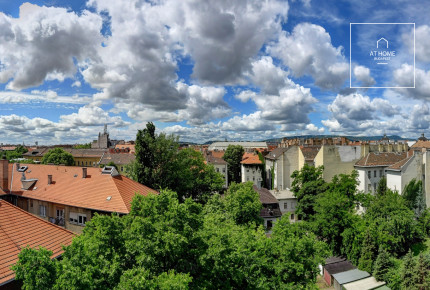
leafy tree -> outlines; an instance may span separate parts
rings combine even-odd
[[[403,266],[402,279],[402,286],[406,289],[411,289],[415,286],[414,280],[416,263],[413,257],[411,250],[410,249],[403,259],[404,267]]]
[[[51,260],[52,252],[41,247],[37,250],[27,247],[22,250],[18,256],[19,260],[11,269],[15,271],[16,279],[23,281],[22,289],[50,289],[54,285],[56,274],[55,262]]]
[[[406,185],[403,191],[402,195],[405,200],[405,203],[407,207],[413,210],[415,209],[417,203],[417,199],[422,195],[422,182],[423,181],[419,180],[418,181],[414,178]]]
[[[420,290],[430,289],[430,261],[429,256],[424,256],[422,252],[419,256],[416,266],[416,268],[414,278],[414,283],[416,288]]]
[[[28,149],[25,147],[21,145],[18,145],[14,150],[10,151],[6,151],[4,152],[6,155],[6,159],[10,161],[14,159],[22,158],[24,153],[28,152]]]
[[[140,183],[152,188],[167,188],[171,181],[168,174],[172,171],[173,164],[179,147],[177,140],[173,135],[167,137],[164,133],[156,134],[155,131],[155,125],[150,121],[143,130],[138,130],[135,143],[135,150],[136,158],[129,171],[132,178]]]
[[[214,166],[205,164],[205,162],[202,153],[190,148],[187,148],[179,151],[174,162],[170,178],[171,182],[167,187],[177,192],[181,201],[189,197],[196,201],[202,202],[206,202],[212,193],[221,191],[225,182],[221,174],[216,172]]]
[[[129,176],[133,179],[147,186],[158,189],[170,189],[178,193],[178,198],[182,201],[189,197],[202,203],[207,201],[209,195],[221,190],[224,183],[222,175],[216,172],[213,166],[205,164],[204,159],[202,154],[192,149],[179,150],[179,144],[176,137],[172,136],[167,136],[162,133],[156,135],[154,123],[148,123],[145,129],[138,131],[135,144],[136,156],[135,160],[127,169]]]
[[[379,180],[377,188],[377,195],[382,195],[386,193],[387,189],[387,180],[385,176],[384,176]]]
[[[51,163],[57,165],[63,164],[67,166],[71,166],[74,165],[74,159],[72,155],[61,148],[55,148],[50,150],[43,156],[43,157],[41,161],[42,164],[49,164]]]
[[[253,189],[253,182],[247,182],[240,184],[232,183],[229,188],[226,194],[225,199],[225,208],[227,212],[231,215],[236,224],[249,224],[262,225],[263,222],[260,216],[260,211],[262,208],[262,204],[260,200],[259,194]]]
[[[296,213],[302,216],[303,220],[311,220],[315,213],[314,207],[317,196],[323,193],[327,190],[327,184],[324,180],[322,176],[323,172],[323,166],[316,168],[307,164],[306,163],[300,171],[295,170],[291,176],[293,179],[292,186],[292,190],[294,194],[298,201],[296,209]]]
[[[379,253],[374,264],[373,271],[373,275],[377,280],[378,281],[384,281],[386,280],[386,276],[390,268],[394,265],[388,252],[381,247],[379,250]]]
[[[223,158],[227,163],[228,174],[228,178],[229,184],[233,182],[240,183],[241,181],[241,175],[240,177],[241,169],[241,163],[244,152],[244,148],[242,146],[238,145],[229,145],[226,150],[224,154]]]
[[[370,273],[372,272],[373,264],[373,262],[376,256],[376,248],[374,240],[370,230],[367,230],[365,235],[364,238],[361,250],[361,255],[358,262],[358,267],[361,269]]]

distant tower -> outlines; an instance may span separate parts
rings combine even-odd
[[[424,133],[422,133],[421,137],[418,138],[418,140],[425,141],[429,140],[424,136]]]
[[[109,134],[107,132],[107,124],[104,124],[104,135],[105,135]]]
[[[105,124],[104,127],[103,134],[100,132],[99,131],[98,140],[96,140],[91,144],[91,148],[96,149],[105,149],[109,148],[110,145],[109,134],[107,130],[107,124]]]

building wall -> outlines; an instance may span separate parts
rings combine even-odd
[[[396,190],[400,193],[401,193],[402,187],[402,182],[401,171],[396,171],[388,170],[390,171],[386,171],[387,181],[387,188],[391,189],[392,190]]]
[[[56,218],[56,209],[64,209],[64,226],[62,227],[79,234],[83,232],[84,225],[75,223],[70,221],[70,213],[75,213],[79,215],[86,215],[86,222],[91,221],[91,211],[87,209],[80,208],[74,207],[42,201],[29,199],[27,200],[28,206],[28,212],[29,212],[39,217],[48,221],[52,222],[52,220]],[[41,215],[40,206],[45,206],[46,210],[45,215]]]
[[[384,171],[385,166],[377,166],[373,167],[357,167],[355,168],[358,172],[359,175],[358,180],[359,181],[358,190],[367,193],[375,193],[380,180],[384,175],[385,177],[385,169]],[[370,179],[369,176],[369,171],[370,173]],[[375,175],[376,172],[376,177]]]
[[[97,167],[100,160],[102,156],[98,156],[100,157],[74,157],[75,162],[75,166],[90,167]]]
[[[259,165],[247,164],[241,164],[241,181],[243,182],[252,181],[255,186],[260,187],[262,186],[262,175],[261,168]]]
[[[422,180],[422,157],[420,153],[416,153],[409,162],[407,162],[402,170],[402,187],[400,192],[399,190],[400,195],[402,193],[403,189],[411,180],[415,178],[417,180]]]
[[[430,206],[430,151],[426,151],[423,155],[423,168],[422,172],[423,178],[423,187],[425,191],[426,201],[426,205],[428,209]]]
[[[280,199],[279,201],[279,205],[282,215],[288,215],[289,221],[292,222],[296,222],[298,221],[298,217],[296,213],[297,201],[297,199],[293,198],[288,198],[286,199]]]
[[[361,150],[360,146],[347,146],[329,145],[325,145],[321,147],[321,148],[315,158],[315,167],[324,166],[323,178],[329,183],[335,175],[341,174],[350,174],[354,170],[354,166],[357,161],[361,158]]]
[[[215,164],[211,163],[214,167],[216,172],[217,172],[223,175],[225,182],[225,187],[228,187],[228,176],[227,171],[228,169],[227,164]]]

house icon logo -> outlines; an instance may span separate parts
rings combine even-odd
[[[382,37],[383,38],[380,38],[377,42],[377,48],[379,48],[379,46],[384,46],[386,45],[387,50],[389,46],[388,44],[388,40],[386,40],[386,39]]]

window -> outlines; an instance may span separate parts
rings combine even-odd
[[[120,168],[121,172],[123,172],[124,171],[124,167],[122,165]]]
[[[222,171],[224,174],[226,171],[224,167]]]
[[[272,227],[272,221],[270,220],[267,221],[267,227],[266,225],[267,230],[270,230]]]
[[[46,217],[46,206],[42,205],[40,205],[39,208],[39,215],[43,217]]]
[[[219,172],[219,168],[216,168],[216,171]]]
[[[255,181],[255,177],[253,177],[253,181]]]
[[[286,202],[284,202],[284,209],[288,209],[288,203]]]
[[[77,165],[80,166],[80,161],[77,161]]]
[[[371,171],[368,171],[368,177],[370,180],[371,176]]]
[[[69,219],[70,223],[84,226],[86,223],[87,219],[86,214],[83,214],[70,212]]]
[[[249,169],[247,169],[246,172],[249,172]]]
[[[30,207],[33,208],[33,200],[30,200]]]
[[[377,171],[375,169],[374,171],[374,177],[378,176],[377,175]]]
[[[379,176],[382,177],[383,175],[383,170],[381,168]]]
[[[290,219],[293,220],[294,220],[294,214],[291,214]]]

